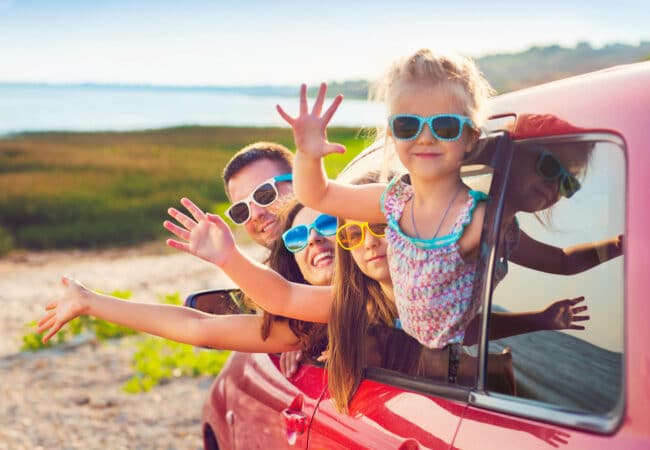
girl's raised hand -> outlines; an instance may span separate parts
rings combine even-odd
[[[49,330],[42,338],[42,342],[45,343],[58,332],[61,327],[71,320],[83,314],[87,309],[87,297],[91,292],[76,280],[66,277],[62,277],[62,283],[66,288],[63,295],[60,299],[52,301],[46,305],[46,314],[38,323],[38,332],[40,333]]]
[[[234,248],[234,238],[227,224],[217,215],[205,213],[188,198],[182,198],[181,203],[192,215],[193,219],[174,208],[169,208],[167,212],[183,226],[181,227],[169,221],[164,221],[164,227],[182,240],[167,239],[167,245],[196,256],[221,267],[230,255]]]
[[[277,111],[284,120],[292,126],[295,143],[298,151],[308,156],[315,158],[320,158],[331,153],[341,153],[345,152],[345,148],[342,144],[330,143],[327,139],[326,127],[343,99],[342,95],[338,94],[325,112],[321,115],[327,89],[326,83],[322,83],[315,101],[311,113],[308,109],[307,94],[307,88],[305,84],[301,84],[300,95],[300,108],[299,115],[294,118],[288,115],[280,105],[276,105]]]

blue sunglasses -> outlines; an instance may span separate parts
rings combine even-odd
[[[291,228],[282,234],[282,239],[286,249],[291,252],[295,253],[300,251],[307,247],[311,230],[313,229],[322,236],[331,236],[335,235],[338,227],[338,221],[336,217],[325,214],[320,214],[310,225],[299,225]]]
[[[551,152],[543,148],[536,162],[536,171],[539,176],[545,180],[551,182],[558,180],[559,194],[567,198],[570,198],[581,189],[581,185],[578,179],[574,175],[567,171],[556,156]]]
[[[419,136],[425,123],[428,124],[432,134],[436,139],[443,141],[454,141],[461,137],[464,125],[467,124],[474,129],[473,121],[466,116],[455,114],[440,114],[426,117],[410,114],[397,114],[389,117],[389,124],[393,135],[396,139],[403,140],[414,140]]]

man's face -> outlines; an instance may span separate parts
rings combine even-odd
[[[257,187],[265,181],[271,178],[287,172],[280,163],[267,159],[260,159],[246,166],[229,179],[227,189],[231,203],[235,203],[247,197]],[[275,241],[280,238],[281,226],[276,216],[277,201],[266,207],[261,207],[253,202],[249,203],[251,217],[244,227],[251,238],[260,245],[270,248]],[[278,182],[276,186],[281,197],[292,192],[291,182]]]

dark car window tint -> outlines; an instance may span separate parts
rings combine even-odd
[[[522,312],[537,312],[518,323],[522,329],[552,324],[558,328],[569,327],[574,329],[551,330],[530,332],[489,342],[489,351],[493,353],[506,352],[511,355],[514,370],[515,394],[509,387],[487,381],[487,389],[559,406],[574,412],[607,413],[616,407],[621,394],[623,351],[624,256],[617,254],[617,243],[625,228],[625,161],[622,149],[612,142],[575,142],[541,141],[516,145],[505,200],[504,215],[510,210],[517,210],[517,224],[502,228],[501,243],[495,266],[495,277],[498,282],[492,297],[492,311]],[[614,243],[585,254],[584,264],[594,261],[598,264],[577,274],[554,274],[522,266],[533,262],[558,272],[577,270],[575,264],[560,266],[559,252],[537,245],[529,245],[533,240],[548,246],[565,249],[586,243],[608,240]],[[496,319],[490,318],[490,332],[505,331]],[[569,307],[567,301],[581,297],[585,299]]]

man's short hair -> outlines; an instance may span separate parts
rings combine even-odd
[[[225,166],[223,172],[223,181],[226,186],[230,179],[245,167],[256,161],[266,159],[278,162],[288,174],[292,172],[293,162],[293,153],[287,148],[281,144],[270,142],[256,142],[245,147],[236,153],[228,162]]]

